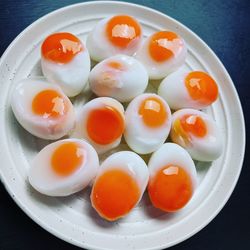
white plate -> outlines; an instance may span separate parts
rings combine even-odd
[[[9,193],[15,201],[31,218],[48,231],[60,238],[78,246],[93,249],[158,249],[168,247],[186,239],[208,224],[222,208],[228,199],[234,188],[240,173],[244,154],[245,142],[245,132],[243,116],[241,106],[233,84],[227,72],[219,60],[207,45],[191,31],[178,22],[163,14],[148,8],[127,3],[117,2],[89,2],[63,8],[43,17],[31,25],[20,34],[8,48],[2,57],[0,67],[0,143],[1,179]],[[14,84],[19,80],[29,76],[41,74],[40,65],[40,49],[41,41],[49,34],[56,31],[66,31],[73,32],[84,40],[97,21],[109,15],[123,13],[137,17],[142,25],[146,36],[157,30],[169,29],[178,33],[187,41],[189,52],[185,67],[192,69],[199,69],[208,71],[219,84],[220,92],[220,98],[207,112],[211,114],[217,122],[223,133],[224,147],[224,154],[210,166],[206,164],[197,163],[199,179],[199,187],[192,200],[181,212],[171,215],[162,213],[154,209],[145,195],[141,203],[132,212],[127,218],[114,223],[109,223],[99,218],[90,206],[89,199],[89,190],[71,196],[67,198],[50,198],[39,194],[30,187],[27,181],[27,171],[30,161],[38,150],[49,142],[36,139],[19,126],[12,113],[10,106],[10,94]],[[89,91],[84,100],[77,98],[76,104],[79,104],[89,98]],[[153,84],[150,89],[155,89]]]

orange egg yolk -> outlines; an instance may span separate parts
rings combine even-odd
[[[193,71],[186,76],[185,81],[185,85],[187,89],[189,94],[193,100],[196,100],[203,104],[208,105],[212,103],[217,99],[218,95],[218,87],[216,83],[207,73],[198,71]]]
[[[112,61],[108,63],[108,66],[114,69],[119,70],[120,70],[120,71],[124,69],[124,66],[120,63],[116,61]]]
[[[183,45],[178,35],[173,32],[165,31],[161,31],[152,35],[149,42],[149,53],[152,59],[156,61],[157,62],[163,62],[173,57],[179,50]]]
[[[75,172],[82,164],[84,159],[82,150],[76,143],[72,142],[68,142],[59,146],[53,153],[51,159],[51,166],[55,173],[62,176],[68,176]]]
[[[167,113],[165,108],[164,105],[161,100],[155,97],[151,97],[146,99],[141,103],[141,104],[139,108],[139,113],[141,116],[145,125],[146,125],[149,127],[157,127],[162,126],[167,118]]]
[[[181,125],[184,131],[197,137],[204,137],[207,133],[207,128],[205,123],[203,119],[200,117],[196,115],[184,115],[180,120]]]
[[[95,208],[101,216],[109,220],[115,220],[125,215],[130,212],[132,208],[136,205],[140,197],[140,191],[138,186],[134,178],[129,174],[117,168],[118,169],[107,170],[101,175],[97,178],[93,187],[91,197],[92,203]]]
[[[106,26],[106,33],[109,40],[112,44],[118,47],[123,48],[127,47],[131,41],[135,39],[136,38],[141,36],[141,28],[138,22],[133,18],[129,16],[123,15],[119,16],[115,16],[111,18],[108,22]]]
[[[32,109],[33,113],[37,115],[42,116],[45,118],[51,117],[55,118],[58,116],[62,115],[66,112],[65,108],[66,108],[64,101],[60,94],[57,91],[48,89],[49,90],[44,90],[40,92],[33,98],[32,105]]]
[[[77,37],[70,33],[54,33],[56,34],[52,34],[45,39],[43,43],[41,48],[42,56],[47,59],[57,63],[61,63],[64,64],[70,62],[74,57],[78,53],[83,50],[83,46],[81,42]]]
[[[99,144],[104,145],[109,144],[113,142],[121,136],[124,130],[125,125],[124,124],[124,119],[120,113],[119,111],[118,111],[114,108],[109,106],[105,106],[105,107],[99,109],[95,109],[90,112],[87,121],[87,132],[89,137],[95,142]]]
[[[173,165],[169,165],[164,167],[159,171],[156,174],[149,182],[148,187],[148,191],[150,199],[154,206],[166,212],[174,212],[184,207],[191,198],[193,193],[193,188],[192,181],[188,173],[181,167]]]

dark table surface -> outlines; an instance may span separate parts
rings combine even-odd
[[[250,124],[250,80],[250,0],[169,0],[165,1],[147,0],[135,0],[130,2],[137,3],[157,9],[181,22],[192,30],[206,42],[214,51],[225,66],[232,78],[239,94],[245,115],[246,129]],[[193,237],[170,249],[176,250],[190,249],[195,250],[212,250],[250,249],[250,162],[250,158],[247,147],[244,164],[240,178],[236,187],[231,197],[223,209],[215,219],[207,226]],[[41,228],[35,223],[25,214],[21,210],[10,197],[4,188],[0,183],[0,250],[17,249],[40,249],[40,245],[48,249],[72,250],[77,248],[66,243],[50,234]],[[11,42],[21,31],[38,18],[58,8],[74,3],[83,1],[66,0],[52,1],[47,0],[43,1],[29,0],[31,1],[13,0],[6,1],[0,0],[0,56]]]

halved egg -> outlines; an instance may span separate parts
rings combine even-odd
[[[91,201],[92,205],[99,215],[105,219],[111,221],[113,221],[125,216],[138,204],[144,192],[148,182],[149,175],[147,166],[143,160],[135,153],[128,151],[121,151],[109,156],[101,165],[92,188],[91,197]]]
[[[119,145],[121,140],[125,125],[124,114],[124,110],[123,106],[119,102],[112,98],[106,97],[100,97],[92,100],[87,103],[81,108],[77,121],[77,125],[75,133],[75,136],[79,138],[83,138],[89,141],[94,147],[98,153],[103,153]]]
[[[112,97],[116,99],[121,102],[125,102],[129,101],[139,94],[143,93],[147,86],[148,82],[148,76],[147,72],[142,64],[138,61],[132,57],[124,55],[117,55],[104,60],[96,65],[92,70],[89,77],[89,82],[91,90],[98,96],[107,96]]]
[[[58,84],[62,89],[67,96],[72,97],[78,95],[82,91],[85,86],[87,82],[90,70],[90,59],[89,54],[87,49],[80,40],[74,35],[70,33],[64,32],[59,33],[55,33],[48,36],[43,42],[41,48],[41,62],[42,70],[44,75],[51,83]]]
[[[171,112],[169,107],[165,100],[159,96],[155,94],[146,93],[138,96],[130,102],[126,110],[125,115],[126,126],[124,134],[125,139],[130,148],[136,152],[140,154],[147,154],[152,152],[158,149],[165,141],[168,137],[171,125]]]
[[[195,71],[187,72],[182,70],[178,70],[165,78],[161,83],[158,90],[158,94],[164,98],[168,103],[171,108],[175,110],[183,108],[188,108],[201,109],[206,107],[210,105],[215,102],[218,97],[218,87],[216,83],[212,77],[208,74],[204,72],[200,71]]]
[[[203,112],[197,110],[191,109],[181,109],[172,114],[172,125],[170,134],[172,141],[180,145],[186,149],[190,154],[193,159],[201,161],[212,161],[216,159],[221,155],[223,147],[222,146],[222,136],[219,129],[216,124],[211,117]]]
[[[178,69],[182,65],[184,64],[186,58],[187,52],[187,48],[185,42],[182,37],[175,33],[171,31],[159,31],[150,36],[144,41],[143,45],[136,53],[136,58],[143,63],[147,70],[149,75],[149,79],[162,79],[170,73]]]
[[[28,175],[30,184],[40,193],[51,196],[66,196],[72,194],[81,190],[87,186],[92,181],[96,175],[99,167],[99,161],[98,156],[93,147],[84,140],[72,139],[65,139],[49,144],[39,152],[32,162]]]
[[[142,41],[142,29],[140,25],[136,19],[130,16],[126,15],[115,15],[117,16],[108,17],[100,21],[89,34],[87,41],[87,47],[89,51],[91,58],[96,61],[100,61],[114,55],[119,54],[125,54],[130,56],[134,54],[140,46]]]
[[[154,206],[166,212],[175,212],[181,209],[189,202],[193,195],[197,184],[197,175],[195,166],[193,161],[187,151],[178,145],[173,143],[164,143],[157,151],[153,153],[148,163],[149,173],[148,193],[151,201]]]
[[[72,103],[70,101],[66,95],[62,92],[61,88],[48,82],[41,78],[28,78],[17,83],[12,94],[11,104],[14,115],[18,121],[27,131],[36,136],[45,139],[54,140],[62,137],[71,132],[75,124],[75,115]]]

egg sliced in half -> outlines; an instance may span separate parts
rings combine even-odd
[[[45,139],[54,140],[62,137],[71,132],[75,124],[75,115],[72,103],[59,87],[50,83],[43,79],[37,78],[32,79],[28,78],[17,83],[12,94],[11,105],[15,116],[18,121],[27,131],[36,136]]]
[[[161,83],[158,90],[158,94],[164,98],[168,103],[171,108],[175,110],[183,108],[187,108],[202,109],[210,105],[215,102],[218,97],[218,87],[216,83],[212,77],[208,74],[204,72],[200,71],[193,71],[189,72],[178,70],[165,78]]]
[[[108,17],[100,21],[89,34],[87,41],[87,47],[89,51],[91,58],[96,61],[100,61],[114,55],[119,54],[125,54],[130,56],[134,54],[138,49],[141,45],[142,39],[142,29],[140,25],[137,20],[133,17],[126,15],[115,15],[117,16]]]
[[[150,36],[144,41],[143,45],[136,54],[136,58],[143,63],[147,70],[149,75],[149,79],[162,79],[170,73],[178,69],[182,65],[184,64],[186,58],[187,52],[187,48],[184,40],[177,34],[171,31],[159,31]]]
[[[99,167],[99,161],[98,156],[93,147],[84,140],[72,139],[65,139],[49,144],[38,153],[31,164],[31,167],[29,171],[29,182],[38,192],[50,196],[66,196],[72,194],[81,190],[87,186],[92,181],[96,175]]]
[[[171,112],[169,107],[165,100],[159,96],[155,94],[148,94],[141,94],[131,101],[126,110],[125,115],[126,126],[124,134],[125,139],[130,148],[136,152],[140,154],[146,154],[151,153],[159,148],[165,141],[168,137],[171,125]]]
[[[92,205],[99,215],[105,219],[111,221],[113,221],[125,216],[138,204],[144,192],[147,185],[149,176],[147,167],[144,161],[135,153],[128,151],[121,151],[109,156],[101,165],[92,188],[91,197],[91,201]]]
[[[106,97],[100,97],[92,100],[85,104],[81,109],[78,116],[76,130],[74,135],[78,138],[83,138],[87,140],[92,144],[99,154],[103,153],[113,148],[117,147],[120,143],[123,132],[125,127],[124,110],[123,106],[119,102],[112,98]]]
[[[74,35],[70,33],[64,32],[59,33],[55,33],[48,36],[43,42],[41,48],[41,64],[43,73],[46,78],[52,83],[59,85],[67,96],[72,97],[78,95],[82,91],[85,86],[87,82],[90,70],[90,59],[89,54],[87,49],[80,40]]]
[[[170,134],[172,141],[180,145],[186,149],[190,154],[193,159],[201,161],[212,161],[218,158],[221,154],[223,149],[222,144],[222,136],[220,131],[218,127],[211,117],[203,112],[197,110],[191,109],[182,109],[173,113],[172,120],[172,125]]]
[[[166,143],[160,147],[157,151],[153,153],[148,163],[149,173],[148,193],[151,201],[154,206],[166,212],[175,212],[181,209],[188,203],[192,196],[195,190],[197,183],[197,175],[194,163],[187,151],[178,145],[173,143]]]
[[[89,82],[91,90],[98,96],[107,96],[112,97],[116,99],[121,102],[126,102],[132,100],[136,96],[144,92],[147,86],[148,82],[148,75],[146,70],[142,64],[138,61],[132,57],[124,55],[117,55],[106,59],[95,66],[90,73]]]

